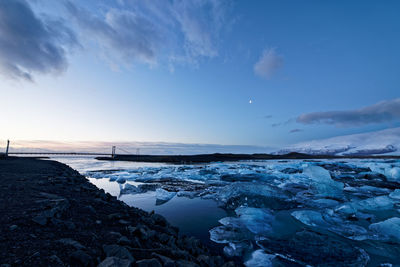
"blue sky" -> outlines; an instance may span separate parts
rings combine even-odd
[[[0,139],[51,140],[136,141],[272,146],[276,147],[313,139],[379,130],[399,126],[400,116],[399,86],[400,82],[400,1],[227,1],[223,0],[167,1],[39,1],[6,0],[0,3],[0,91],[2,98]]]

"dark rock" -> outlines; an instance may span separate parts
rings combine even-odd
[[[100,263],[97,267],[129,267],[133,264],[132,263],[129,259],[123,259],[116,257],[108,257]]]
[[[110,220],[118,220],[123,218],[124,216],[123,214],[119,213],[112,213],[114,214],[109,214],[108,217]]]
[[[117,242],[122,236],[122,234],[118,232],[110,231],[112,232],[110,232],[106,234],[106,238],[112,241],[113,242]]]
[[[199,265],[195,263],[185,260],[179,260],[176,262],[176,266],[179,267],[199,267]]]
[[[118,221],[120,224],[125,225],[129,225],[132,223],[130,221],[124,220],[122,219]]]
[[[232,261],[228,262],[227,262],[222,265],[222,267],[234,267],[237,265]],[[292,263],[291,261],[290,263]],[[291,264],[290,266],[292,266]]]
[[[19,227],[16,225],[12,225],[9,227],[10,231],[13,231],[17,229]]]
[[[126,236],[122,236],[122,237],[118,239],[117,243],[120,245],[130,245],[131,243],[131,242]]]
[[[47,224],[47,217],[40,215],[36,216],[31,220],[38,224],[43,226]]]
[[[153,258],[157,258],[163,265],[165,267],[175,267],[175,264],[173,260],[167,257],[156,253],[152,253],[151,255]]]
[[[117,245],[104,245],[103,248],[103,250],[107,257],[112,257],[114,256],[123,259],[127,259],[131,261],[132,263],[135,260],[132,255],[125,247]]]
[[[64,264],[61,260],[57,255],[53,255],[49,257],[49,260],[52,264],[52,266],[64,266]]]
[[[152,217],[153,221],[154,219],[155,224],[162,225],[160,226],[164,226],[168,225],[168,224],[165,218],[162,216],[158,214],[153,214]]]
[[[69,238],[65,238],[58,240],[58,242],[64,245],[73,247],[78,250],[82,250],[86,249],[86,247],[79,243],[79,242]]]
[[[162,266],[158,260],[153,258],[154,259],[144,259],[136,262],[137,267],[162,267]]]
[[[81,250],[78,250],[74,252],[70,255],[71,261],[72,263],[81,266],[90,266],[91,261],[92,263],[92,258],[88,254]]]

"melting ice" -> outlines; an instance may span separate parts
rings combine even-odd
[[[225,246],[223,250],[226,255],[240,260],[247,266],[327,266],[378,266],[383,263],[387,266],[400,264],[400,183],[400,161],[382,160],[351,160],[299,161],[279,161],[216,163],[201,165],[170,165],[125,167],[119,170],[87,170],[86,175],[92,178],[105,179],[117,182],[120,187],[120,194],[142,194],[150,191],[155,192],[155,197],[158,205],[162,205],[174,198],[179,197],[212,199],[229,212],[230,216],[219,220],[219,225],[209,231],[211,240]]]

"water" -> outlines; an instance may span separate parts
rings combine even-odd
[[[56,158],[86,175],[91,182],[128,204],[149,211],[153,210],[167,218],[170,223],[181,228],[181,233],[192,235],[217,248],[222,248],[226,256],[238,258],[249,266],[256,262],[261,262],[275,266],[286,266],[294,262],[301,265],[360,266],[378,266],[383,263],[400,264],[400,201],[400,160],[361,159],[321,160],[249,161],[187,165],[173,165],[169,164],[99,161],[89,158]]]
[[[219,208],[216,202],[210,199],[179,197],[175,197],[163,205],[156,205],[156,193],[152,191],[140,194],[134,194],[120,195],[121,185],[116,182],[110,182],[108,178],[99,179],[88,176],[89,181],[99,188],[104,190],[130,206],[139,208],[149,212],[153,211],[165,217],[171,225],[178,227],[181,234],[194,236],[209,246],[216,247],[215,243],[210,241],[209,234],[209,230],[218,225],[218,220],[228,215],[224,209]],[[81,173],[87,175],[87,172],[99,170],[122,170],[146,167],[155,167],[170,166],[172,165],[157,163],[142,163],[128,162],[106,161],[100,161],[87,157],[71,158],[73,157],[58,157],[53,159],[62,162],[77,170]],[[134,185],[141,184],[129,181],[127,183]]]

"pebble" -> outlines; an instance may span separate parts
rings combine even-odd
[[[123,259],[116,257],[108,257],[100,263],[97,267],[130,267],[132,263],[131,261],[127,259]]]
[[[70,256],[72,262],[76,263],[83,266],[89,266],[92,261],[92,259],[88,254],[81,250],[76,250],[78,251],[73,252]]]
[[[159,261],[153,258],[154,259],[147,259],[141,260],[136,262],[137,267],[162,267],[162,266]]]

